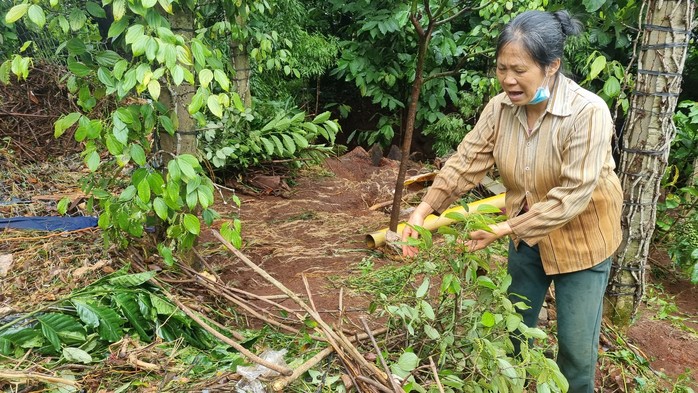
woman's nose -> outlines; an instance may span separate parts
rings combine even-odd
[[[502,77],[502,81],[501,79],[502,84],[510,85],[515,84],[517,83],[515,78],[514,77],[511,73],[505,73]]]

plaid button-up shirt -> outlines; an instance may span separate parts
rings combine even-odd
[[[495,164],[507,190],[505,202],[509,225],[513,231],[512,237],[516,245],[522,240],[531,246],[538,244],[546,274],[566,273],[589,268],[611,256],[617,250],[622,238],[620,219],[623,196],[619,180],[616,174],[611,142],[614,127],[608,106],[600,97],[584,89],[559,73],[544,115],[529,132],[525,107],[513,105],[505,93],[497,95],[488,103],[475,127],[465,137],[454,154],[444,165],[423,200],[437,211],[443,211],[453,202],[476,185]]]

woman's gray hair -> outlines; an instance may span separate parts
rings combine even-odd
[[[567,37],[581,33],[583,26],[579,20],[572,18],[568,12],[564,10],[554,12],[554,13],[536,10],[522,12],[508,23],[499,35],[496,51],[497,56],[505,45],[517,41],[528,53],[537,64],[543,69],[558,58],[562,60],[565,41]]]

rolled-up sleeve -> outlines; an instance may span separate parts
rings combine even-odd
[[[493,109],[494,103],[490,102],[485,108],[475,126],[464,138],[459,145],[456,152],[448,159],[440,171],[423,200],[431,206],[436,212],[443,212],[452,203],[478,184],[484,176],[494,165],[493,151],[495,126],[493,117],[494,113]]]

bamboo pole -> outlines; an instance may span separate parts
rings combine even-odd
[[[438,216],[433,214],[426,217],[423,226],[425,228],[432,231],[440,227],[453,224],[456,221],[445,216],[449,213],[453,213],[468,214],[477,210],[478,206],[487,204],[503,210],[505,206],[505,194],[500,194],[495,196],[483,199],[467,204],[468,211],[462,206],[458,206],[448,209]],[[369,248],[375,248],[383,245],[386,241],[386,236],[389,228],[385,228],[366,235],[366,243]],[[401,234],[406,224],[401,222],[397,227],[396,233]]]

